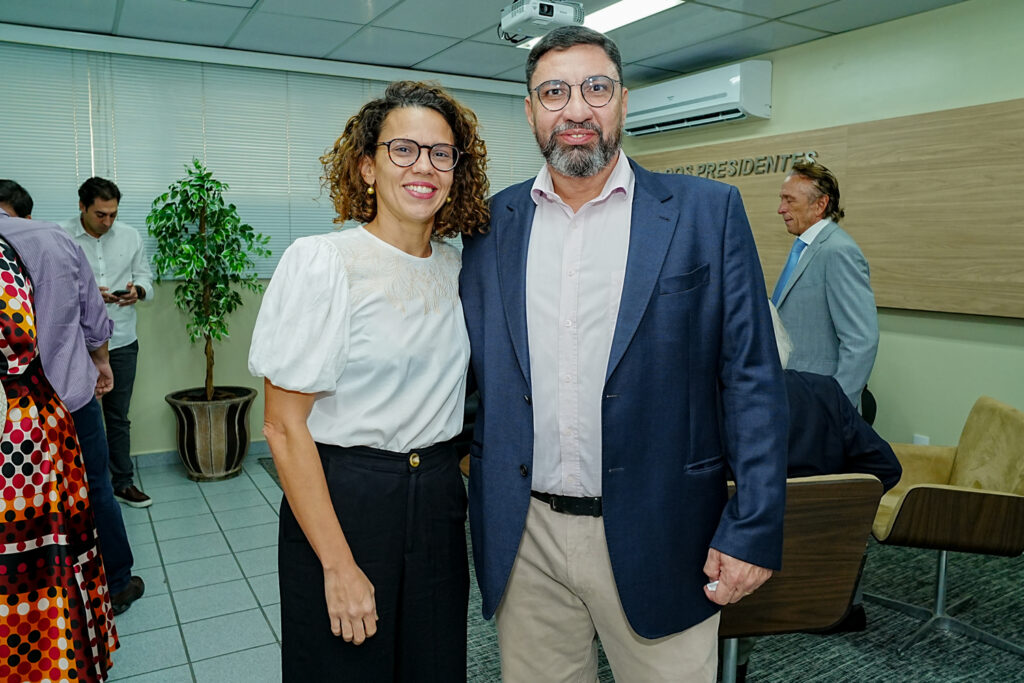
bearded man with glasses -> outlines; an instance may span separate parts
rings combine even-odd
[[[461,295],[472,347],[471,367],[482,395],[470,457],[470,510],[474,552],[485,618],[496,614],[504,681],[596,681],[596,641],[599,637],[617,681],[714,681],[719,608],[755,591],[780,566],[788,416],[784,384],[757,254],[738,190],[728,185],[691,176],[652,174],[629,160],[619,147],[628,102],[618,49],[608,37],[580,26],[553,30],[534,47],[527,61],[525,114],[547,162],[535,179],[504,190],[492,199],[489,231],[464,237]],[[736,476],[737,494],[727,501],[726,464]]]

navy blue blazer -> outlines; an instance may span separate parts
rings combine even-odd
[[[703,567],[710,547],[759,566],[779,568],[785,489],[787,410],[784,385],[756,249],[738,191],[732,186],[692,176],[653,174],[630,162],[636,177],[625,279],[607,370],[602,409],[602,462],[603,516],[609,554],[621,603],[632,628],[642,637],[655,638],[683,630],[713,615],[719,608],[705,597]],[[474,556],[485,618],[492,616],[501,598],[519,546],[530,498],[533,434],[525,285],[527,250],[535,208],[528,181],[502,191],[492,199],[489,232],[464,239],[461,293],[472,349],[471,366],[481,397],[470,453],[470,513]],[[726,464],[736,473],[737,495],[727,501]]]
[[[839,384],[833,377],[786,369],[785,377],[790,413],[790,426],[788,460],[788,476],[793,477],[846,473],[865,473],[879,477],[886,492],[898,483],[903,470],[891,447],[858,413]]]

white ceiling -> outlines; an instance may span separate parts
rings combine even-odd
[[[326,59],[521,82],[527,51],[510,46],[495,35],[501,8],[512,0],[0,0],[0,22],[108,35]],[[685,4],[611,32],[622,52],[626,85],[635,87],[827,36],[950,5],[963,0],[688,0]],[[615,0],[582,0],[588,14],[611,4]]]

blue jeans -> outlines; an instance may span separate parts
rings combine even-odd
[[[130,344],[110,351],[110,363],[114,379],[114,387],[101,401],[109,455],[109,466],[114,492],[132,486],[134,477],[133,464],[130,454],[130,423],[128,415],[136,373],[137,359],[139,346],[137,340]]]
[[[120,506],[114,498],[108,467],[108,449],[99,402],[93,397],[87,405],[72,413],[85,467],[91,504],[98,534],[101,553],[111,594],[119,593],[127,587],[131,577],[133,558],[122,517]]]

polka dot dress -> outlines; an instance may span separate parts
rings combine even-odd
[[[102,681],[111,665],[111,653],[118,645],[103,566],[99,554],[83,464],[71,417],[43,374],[36,347],[32,288],[14,250],[0,238],[0,378],[6,398],[6,420],[0,440],[0,596],[0,681]]]

